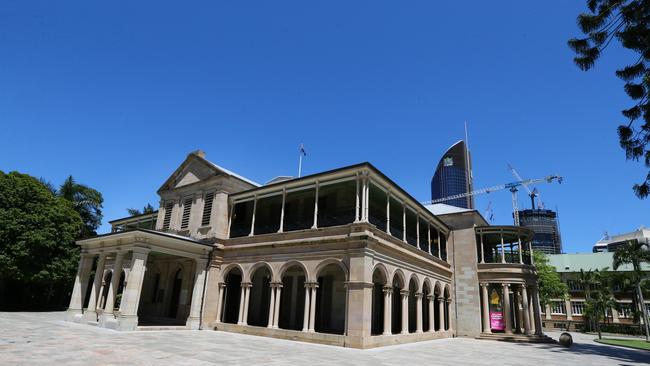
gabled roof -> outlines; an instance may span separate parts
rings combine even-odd
[[[159,193],[167,188],[170,188],[171,185],[187,166],[193,162],[197,162],[205,166],[214,171],[215,175],[224,174],[249,184],[254,187],[260,187],[260,184],[235,173],[205,159],[205,153],[200,150],[189,153],[187,157],[180,165],[170,176],[158,190]]]
[[[549,263],[551,266],[555,267],[557,272],[580,272],[581,269],[585,271],[594,270],[601,270],[607,266],[609,271],[613,271],[613,252],[601,252],[599,253],[586,253],[564,254],[548,255]],[[632,271],[632,267],[629,263],[621,266],[617,270],[617,272],[628,271]],[[642,263],[641,269],[644,271],[650,271],[650,264]]]

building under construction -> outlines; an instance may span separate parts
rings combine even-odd
[[[518,211],[519,217],[519,222],[520,226],[530,229],[535,233],[532,241],[532,249],[540,251],[546,254],[562,254],[562,245],[557,214],[555,211],[544,209],[526,209]]]

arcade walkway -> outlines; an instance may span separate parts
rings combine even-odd
[[[28,364],[51,365],[88,365],[111,364],[138,365],[249,365],[260,364],[283,365],[287,364],[310,365],[376,365],[413,364],[450,365],[478,364],[487,365],[604,365],[641,364],[650,362],[650,353],[599,344],[592,341],[593,336],[574,333],[575,347],[567,349],[551,344],[520,344],[459,338],[437,340],[365,350],[328,346],[216,331],[149,331],[121,332],[63,321],[64,312],[54,313],[0,313],[0,364],[8,366]],[[556,340],[560,333],[551,333]]]

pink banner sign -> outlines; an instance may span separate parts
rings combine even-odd
[[[492,330],[499,330],[503,331],[505,328],[503,316],[501,312],[497,312],[491,311],[490,314],[490,326]]]

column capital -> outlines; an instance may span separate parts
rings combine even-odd
[[[483,287],[487,287],[491,284],[489,283],[483,282],[479,284],[481,285],[479,286]]]
[[[427,294],[429,295],[426,295],[426,299],[430,300],[430,301],[434,299],[435,297],[435,296],[431,294]]]
[[[392,294],[393,290],[393,288],[389,286],[387,286],[383,287],[383,293],[388,294]]]
[[[501,285],[505,288],[511,287],[510,286],[510,284],[508,283],[502,283]]]
[[[272,282],[268,285],[270,285],[270,287],[281,288],[283,287],[283,283],[281,282]]]
[[[421,299],[423,297],[423,293],[419,292],[416,292],[415,295],[416,299]]]
[[[408,296],[410,293],[410,291],[408,290],[400,290],[400,294],[403,296]]]
[[[218,283],[218,285],[220,288],[224,288],[226,287],[226,283],[225,282],[222,282]]]
[[[318,282],[305,282],[304,286],[306,287],[304,288],[317,288],[319,287]]]
[[[252,287],[252,283],[250,282],[241,282],[241,285],[239,285],[243,288],[248,288]]]

